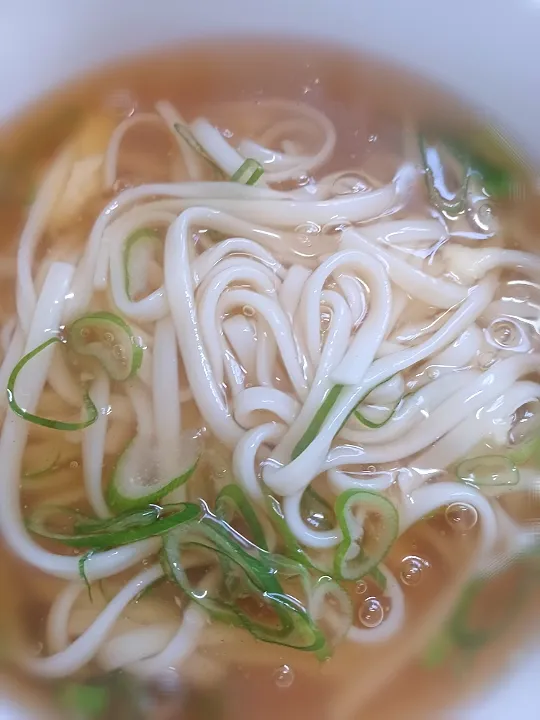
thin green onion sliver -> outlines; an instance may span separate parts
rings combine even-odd
[[[530,588],[532,582],[529,571],[525,568],[518,574],[517,585],[513,592],[508,594],[508,600],[499,619],[488,627],[474,627],[471,620],[471,611],[477,598],[491,578],[477,578],[471,581],[465,589],[450,620],[448,628],[451,637],[455,644],[462,648],[477,649],[493,640],[506,630],[512,620],[516,619],[527,595],[526,591]]]
[[[434,174],[429,162],[427,146],[424,136],[420,134],[418,137],[418,142],[423,166],[426,185],[430,199],[433,203],[440,211],[455,215],[460,213],[465,209],[466,191],[466,182],[462,187],[455,200],[451,201],[444,198],[440,193],[435,184]]]
[[[143,511],[132,512],[104,521],[86,518],[77,512],[65,507],[60,508],[41,506],[30,518],[27,524],[30,531],[42,537],[60,542],[71,547],[98,550],[108,549],[165,534],[180,524],[190,523],[198,519],[201,513],[200,507],[193,503],[179,503],[159,507],[155,506]],[[74,521],[72,534],[51,531],[46,528],[47,522],[53,514],[62,515],[67,519]]]
[[[177,527],[164,537],[164,558],[167,574],[174,579],[181,588],[214,619],[247,629],[254,637],[263,641],[307,651],[321,651],[325,646],[325,639],[304,607],[295,599],[285,594],[276,576],[276,571],[285,566],[289,575],[296,572],[290,568],[296,564],[289,560],[280,558],[260,550],[255,556],[246,551],[230,527],[220,522],[215,516],[207,515],[196,526],[185,528]],[[267,607],[276,617],[278,624],[267,625],[252,618],[235,602],[235,598],[220,591],[214,598],[210,591],[201,591],[192,585],[185,570],[182,555],[189,547],[204,548],[218,556],[226,556],[226,565],[231,573],[238,572],[244,579],[244,598],[248,594]]]
[[[498,455],[486,455],[465,460],[457,466],[456,473],[461,481],[480,486],[492,486],[515,485],[519,483],[520,478],[519,471],[514,462],[509,457]]]
[[[341,493],[336,500],[335,511],[343,538],[336,551],[334,562],[334,576],[339,579],[348,580],[357,580],[373,571],[386,556],[397,536],[399,523],[399,517],[396,508],[387,498],[376,492],[352,489]],[[382,521],[382,528],[372,537],[367,537],[363,534],[361,545],[357,547],[357,551],[351,558],[351,553],[358,539],[351,528],[354,521],[352,510],[355,504],[360,504],[364,512],[378,515]],[[369,541],[370,547],[367,547]]]
[[[80,317],[71,324],[67,332],[67,341],[70,349],[81,355],[95,358],[114,381],[124,381],[134,376],[141,366],[143,359],[143,350],[139,340],[135,337],[131,328],[121,317],[107,311],[98,311]]]
[[[231,177],[231,181],[253,186],[260,178],[264,172],[263,168],[259,162],[250,158],[245,160],[245,161]]]
[[[391,420],[398,408],[401,403],[402,398],[400,398],[396,404],[391,408],[389,413],[385,419],[380,422],[375,422],[371,421],[367,418],[357,409],[355,409],[354,414],[358,421],[367,427],[371,429],[376,429],[380,428],[384,426]]]
[[[89,684],[75,683],[70,683],[63,687],[59,695],[59,704],[68,712],[70,717],[82,720],[96,720],[102,716],[106,712],[110,702],[110,697],[107,688]]]
[[[241,487],[234,484],[229,484],[222,489],[216,498],[215,507],[215,515],[231,525],[237,512],[240,515],[248,527],[251,534],[250,540],[257,546],[263,550],[268,550],[268,547],[264,531],[255,511]]]
[[[22,358],[17,364],[10,375],[7,386],[7,390],[8,404],[13,412],[26,421],[45,427],[57,430],[70,431],[77,431],[88,427],[94,423],[98,417],[98,410],[86,391],[84,394],[83,399],[83,405],[87,416],[86,420],[79,422],[68,422],[51,419],[36,415],[25,410],[17,403],[15,396],[15,386],[18,376],[24,367],[35,357],[40,353],[55,343],[64,343],[61,339],[55,336],[44,342]]]
[[[293,450],[292,455],[293,460],[300,456],[304,451],[313,441],[319,432],[325,420],[331,411],[343,389],[343,385],[334,385],[327,394],[322,404],[316,413],[306,431]]]

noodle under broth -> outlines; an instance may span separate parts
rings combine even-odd
[[[538,222],[529,172],[503,140],[438,90],[370,61],[317,48],[236,44],[189,49],[108,68],[36,107],[3,134],[0,171],[0,212],[3,228],[0,395],[2,658],[4,676],[32,689],[53,717],[110,718],[290,718],[429,717],[502,669],[524,634],[536,627],[538,482],[540,260],[534,249]]]

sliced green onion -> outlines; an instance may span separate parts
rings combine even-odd
[[[156,232],[147,228],[143,228],[133,232],[126,240],[124,246],[123,258],[124,262],[124,276],[126,295],[131,300],[145,291],[145,282],[144,277],[141,277],[141,269],[145,271],[150,261],[154,258],[156,248],[161,245],[160,238]]]
[[[442,142],[462,163],[470,168],[472,172],[476,173],[481,177],[482,185],[489,195],[493,197],[506,197],[511,195],[514,191],[516,187],[516,180],[507,169],[479,155],[474,153],[468,148],[463,140],[453,137],[445,137]]]
[[[241,487],[231,484],[222,489],[215,502],[215,515],[240,533],[247,539],[259,548],[267,551],[268,549],[263,529],[254,510]],[[228,555],[220,554],[219,558],[226,586],[231,597],[238,598],[245,596],[245,589],[233,563],[229,562]],[[238,515],[243,524],[239,531],[234,522]]]
[[[511,447],[507,454],[510,461],[517,465],[521,465],[531,461],[535,467],[540,467],[540,438],[531,438]]]
[[[503,608],[500,617],[489,625],[484,627],[476,627],[471,616],[474,605],[479,595],[493,578],[477,578],[470,582],[463,593],[450,620],[448,628],[454,643],[462,648],[471,649],[477,649],[494,640],[506,630],[512,621],[518,617],[521,607],[525,600],[532,581],[527,567],[518,572],[516,587],[512,588],[512,592],[508,592],[507,603]],[[482,618],[485,618],[486,613],[482,612]]]
[[[300,508],[302,516],[307,524],[312,526],[319,531],[330,530],[335,527],[336,521],[333,507],[315,490],[310,486],[308,486],[302,496]]]
[[[224,177],[224,174],[222,170],[196,139],[188,126],[177,122],[173,124],[175,130],[189,146],[207,162],[211,165],[214,171],[218,173],[219,177]]]
[[[336,500],[335,512],[342,532],[343,538],[336,551],[334,564],[334,574],[336,578],[347,580],[357,580],[374,570],[388,553],[397,535],[399,520],[397,511],[393,504],[383,496],[375,492],[359,490],[350,490],[342,493]],[[381,526],[375,533],[365,533],[366,520],[364,520],[364,530],[354,527],[357,522],[353,514],[354,505],[360,505],[362,510],[367,516],[375,514],[379,517]],[[358,543],[358,537],[362,538],[360,547]]]
[[[317,411],[305,433],[295,447],[292,453],[293,460],[300,456],[304,451],[313,441],[320,431],[323,424],[338,399],[344,385],[334,385],[327,394],[321,406]]]
[[[353,622],[353,606],[348,594],[336,581],[329,577],[322,577],[317,581],[310,594],[308,607],[310,614],[314,621],[319,623],[324,619],[329,627],[326,634],[331,637],[331,644],[335,645],[345,637]],[[329,597],[333,600],[332,604],[325,608],[325,601]]]
[[[263,168],[259,162],[251,158],[246,160],[231,177],[231,181],[253,186],[260,178],[264,172]]]
[[[63,342],[59,337],[52,337],[37,347],[21,359],[14,368],[8,380],[7,389],[8,404],[13,412],[26,421],[45,427],[57,430],[70,431],[75,431],[83,429],[93,424],[98,419],[98,411],[87,392],[84,393],[83,400],[83,405],[86,412],[87,419],[81,422],[68,422],[50,419],[30,413],[20,407],[15,398],[15,386],[18,376],[24,367],[35,357],[40,353],[55,343]]]
[[[164,558],[168,572],[192,600],[201,606],[215,619],[247,629],[255,637],[264,641],[308,651],[320,651],[325,645],[324,637],[305,609],[298,601],[284,593],[275,573],[273,556],[260,550],[256,558],[247,552],[232,529],[218,520],[215,516],[207,515],[195,527],[174,529],[164,537]],[[192,548],[205,548],[216,555],[224,554],[244,580],[244,598],[247,590],[275,616],[277,624],[271,625],[256,621],[251,617],[230,597],[222,592],[214,598],[209,591],[202,591],[192,585],[184,568],[183,552]]]
[[[264,593],[269,605],[281,621],[281,628],[266,627],[261,623],[243,623],[247,630],[259,640],[294,648],[299,650],[316,652],[320,659],[325,659],[329,654],[324,636],[302,604],[292,597],[284,594]],[[283,634],[290,626],[292,622],[292,630],[285,635]]]
[[[518,469],[512,460],[508,457],[496,455],[487,455],[468,459],[459,464],[456,470],[456,474],[462,481],[479,486],[491,486],[514,485],[518,484],[520,478]]]
[[[136,436],[127,446],[116,462],[107,493],[107,502],[110,508],[116,512],[146,507],[152,504],[157,504],[174,490],[186,483],[193,474],[197,466],[201,451],[200,441],[185,432],[179,439],[178,459],[179,464],[174,478],[163,478],[157,448],[152,437]]]
[[[490,226],[491,209],[489,205],[489,198],[498,198],[516,196],[523,193],[524,182],[515,178],[523,174],[522,168],[514,161],[512,173],[503,164],[490,161],[483,155],[473,152],[470,138],[466,140],[450,137],[437,137],[436,146],[432,144],[428,145],[424,137],[419,135],[419,144],[427,188],[431,201],[441,211],[453,217],[465,211],[468,218],[476,225],[480,225],[480,229],[494,231],[495,226]],[[440,187],[439,177],[444,169],[444,154],[462,167],[461,187],[452,200],[448,198],[446,188]]]
[[[387,579],[383,572],[378,568],[380,567],[376,566],[371,570],[370,570],[368,574],[378,586],[383,593],[386,591],[387,585]]]
[[[218,495],[215,504],[215,515],[226,522],[229,526],[234,526],[234,518],[238,514],[247,527],[250,536],[246,538],[263,550],[268,550],[266,539],[264,531],[255,511],[241,487],[234,484],[229,484],[222,489]]]
[[[54,442],[49,440],[33,443],[27,446],[23,460],[23,470],[22,477],[23,481],[29,481],[24,483],[25,488],[31,487],[36,488],[42,484],[32,481],[52,474],[67,467],[72,463],[78,464],[80,457],[80,447],[67,442]]]
[[[27,480],[38,478],[51,473],[58,469],[59,469],[61,455],[59,450],[52,448],[52,452],[48,453],[40,463],[39,466],[33,467],[25,462],[23,465],[23,479],[29,479]]]
[[[125,513],[114,518],[102,521],[87,517],[69,508],[61,507],[42,506],[32,514],[27,524],[30,531],[42,537],[60,542],[68,546],[78,548],[88,548],[93,550],[106,549],[128,544],[151,537],[163,535],[179,525],[190,523],[200,517],[201,511],[198,505],[191,503],[179,503],[161,507],[153,506],[141,511]],[[69,533],[47,529],[53,519],[71,524],[73,532]]]
[[[109,693],[107,688],[95,685],[70,682],[63,687],[59,695],[59,702],[63,709],[69,713],[69,717],[75,720],[92,720],[101,718],[107,710],[110,700]]]
[[[164,562],[167,573],[195,603],[199,604],[213,619],[236,626],[242,625],[241,618],[235,608],[234,598],[228,599],[223,592],[217,597],[213,597],[210,591],[201,590],[192,584],[184,567],[183,554],[186,550],[204,548],[212,554],[221,565],[221,555],[225,557],[229,571],[242,576],[243,587],[256,588],[258,593],[263,593],[267,582],[272,583],[273,579],[266,566],[262,566],[243,549],[233,536],[224,538],[213,523],[198,522],[197,526],[186,531],[182,528],[169,532],[164,538]],[[272,590],[281,591],[281,586],[275,581]]]
[[[134,337],[131,328],[121,317],[108,312],[96,312],[82,317],[72,323],[68,330],[68,343],[75,353],[82,355],[93,357],[98,360],[113,380],[122,381],[134,376],[142,364],[143,350],[138,339]]]
[[[440,211],[452,215],[457,215],[465,210],[466,198],[466,174],[464,169],[460,189],[453,198],[445,197],[446,193],[446,188],[439,187],[437,173],[433,166],[436,158],[437,160],[438,170],[442,169],[443,163],[441,158],[435,147],[428,145],[424,136],[419,135],[418,140],[428,194],[431,201]]]
[[[445,629],[441,634],[436,636],[428,645],[422,658],[422,663],[424,667],[432,669],[443,664],[454,647],[450,634]]]
[[[278,499],[271,495],[266,495],[266,502],[269,516],[274,523],[277,529],[278,535],[284,544],[287,557],[300,563],[305,566],[312,567],[304,551],[300,546],[290,529],[285,519],[281,505]]]
[[[95,554],[95,550],[91,550],[86,553],[80,557],[78,564],[79,575],[81,579],[84,583],[87,588],[88,593],[90,601],[92,602],[92,591],[91,586],[86,573],[86,562]]]
[[[387,424],[391,420],[399,406],[402,400],[400,399],[389,412],[385,419],[379,422],[375,422],[369,419],[362,413],[357,409],[355,409],[354,414],[358,421],[367,427],[371,429],[375,429],[380,428]]]

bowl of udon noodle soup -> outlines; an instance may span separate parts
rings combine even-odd
[[[25,29],[32,37],[45,26],[57,50],[32,48],[37,80],[5,91],[0,147],[0,320],[0,652],[3,718],[64,718],[68,720],[190,720],[418,718],[538,717],[533,680],[540,586],[539,502],[540,444],[540,267],[535,143],[524,121],[509,126],[523,142],[502,130],[488,93],[467,104],[456,90],[474,94],[484,78],[478,67],[464,80],[428,69],[428,45],[406,55],[397,39],[394,49],[402,64],[361,51],[362,42],[336,36],[361,10],[338,2],[326,43],[292,17],[286,34],[276,33],[285,16],[269,13],[267,35],[249,36],[260,24],[252,7],[235,26],[237,3],[223,29],[204,26],[204,7],[188,12],[184,27],[177,5],[157,2],[146,8],[121,2],[83,8],[60,2],[55,27],[35,2],[36,25]],[[367,7],[365,32],[383,27],[399,37],[399,27]],[[18,9],[6,12],[3,33],[17,38]],[[24,67],[6,39],[14,74]],[[495,704],[469,705],[483,691]],[[511,78],[501,73],[501,98]],[[103,46],[95,39],[104,17]],[[407,33],[415,10],[400,25]]]

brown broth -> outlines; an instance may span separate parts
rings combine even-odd
[[[218,123],[226,114],[218,103],[276,97],[302,100],[322,109],[337,125],[339,141],[332,169],[354,165],[376,173],[381,182],[394,173],[402,124],[412,117],[431,125],[466,133],[478,130],[478,121],[451,96],[396,69],[321,47],[239,42],[233,44],[207,43],[109,66],[37,104],[0,136],[0,223],[2,230],[0,273],[7,278],[0,289],[0,316],[3,323],[14,311],[14,288],[9,274],[29,200],[44,166],[83,118],[101,112],[119,120],[132,112],[150,111],[157,100],[168,98],[189,121],[209,109],[209,116]],[[539,586],[535,585],[528,596],[511,631],[476,652],[453,652],[439,667],[427,668],[422,658],[430,641],[441,633],[444,620],[450,615],[463,589],[463,569],[477,541],[476,529],[462,536],[437,517],[414,525],[393,547],[388,563],[399,578],[404,557],[421,557],[427,564],[420,585],[404,585],[407,607],[407,626],[398,638],[385,645],[341,646],[332,659],[321,664],[311,656],[254,641],[246,632],[231,642],[229,628],[213,626],[214,637],[201,654],[213,664],[194,668],[188,680],[164,678],[161,686],[142,687],[139,709],[117,700],[106,718],[162,720],[217,720],[280,719],[429,718],[502,672],[511,653],[530,626]],[[0,625],[16,634],[19,628],[37,645],[42,642],[47,611],[62,583],[23,564],[0,548]],[[511,244],[521,243],[530,249],[538,223],[533,203],[520,201],[506,209],[505,241]],[[65,231],[49,234],[41,246],[60,255],[87,236],[95,216],[110,196],[105,193]],[[143,155],[142,165],[132,164],[121,172],[123,184],[136,183],[143,169],[155,180],[165,172],[160,164],[148,170],[148,151],[164,142],[142,131],[127,142]],[[47,707],[61,683],[48,684],[23,678],[25,692],[34,691]],[[23,492],[22,502],[27,511],[50,498],[54,490]],[[82,487],[82,474],[76,460],[66,471],[70,491]],[[351,592],[358,607],[378,591],[369,585]],[[486,601],[491,610],[506,601],[494,587]],[[156,589],[156,601],[169,603],[172,590]],[[77,677],[87,679],[101,672],[93,664]],[[524,564],[508,573],[507,583],[513,582],[512,572],[534,573]],[[4,673],[15,676],[9,656],[4,659]],[[488,154],[507,160],[498,149],[488,148]],[[42,438],[53,440],[53,431],[42,431]],[[59,545],[47,543],[54,551],[63,552]],[[103,473],[108,478],[113,460]],[[82,501],[75,506],[86,509]]]

